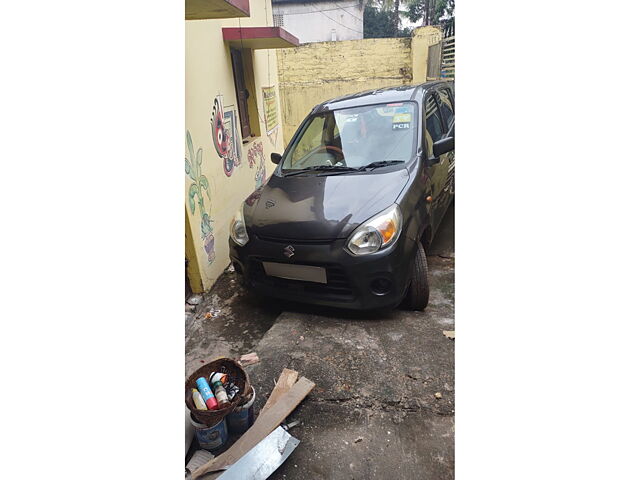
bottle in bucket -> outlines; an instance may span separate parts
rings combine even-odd
[[[192,395],[194,403],[197,409],[202,410],[207,410],[207,407],[204,401],[202,396],[198,390],[194,388],[192,388]]]
[[[230,404],[227,393],[224,387],[220,381],[216,381],[213,385],[214,390],[217,401],[220,409],[227,407]]]
[[[214,372],[210,375],[209,379],[209,383],[210,382],[212,386],[214,383],[218,381],[222,382],[223,385],[227,383],[227,379],[228,377],[226,373],[220,373]]]
[[[207,381],[204,377],[199,377],[196,381],[197,386],[200,393],[206,405],[209,410],[214,410],[218,408],[218,402],[211,389]]]

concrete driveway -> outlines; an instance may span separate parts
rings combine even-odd
[[[424,479],[454,479],[454,342],[442,333],[454,329],[454,214],[452,206],[444,219],[429,254],[431,295],[429,307],[423,312],[397,310],[376,316],[301,305],[260,301],[236,286],[231,275],[225,275],[198,308],[197,313],[187,317],[187,373],[215,356],[226,355],[235,356],[255,350],[262,361],[247,369],[257,392],[256,407],[262,407],[283,367],[292,368],[316,383],[316,387],[289,419],[302,422],[290,432],[302,441],[288,460],[272,477],[278,479]],[[212,312],[212,318],[203,318],[207,311]]]

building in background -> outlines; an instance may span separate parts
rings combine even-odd
[[[295,0],[272,0],[274,25],[283,27],[297,37],[301,43],[332,41],[355,40],[363,38],[363,28],[364,0],[340,0],[332,1],[320,0],[316,1],[312,0],[305,1]]]
[[[186,0],[185,53],[186,62],[185,163],[185,237],[186,277],[193,293],[208,290],[229,264],[228,248],[229,224],[244,200],[265,183],[275,166],[269,159],[271,152],[283,152],[282,125],[278,96],[279,91],[276,49],[298,46],[298,40],[282,28],[273,26],[270,0]]]

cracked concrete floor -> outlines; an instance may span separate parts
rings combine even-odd
[[[284,479],[383,479],[392,478],[415,479],[454,479],[454,342],[443,335],[443,330],[454,330],[454,218],[452,206],[443,221],[429,254],[431,295],[429,307],[423,312],[396,310],[378,316],[278,302],[259,303],[244,292],[216,287],[199,308],[200,314],[214,308],[218,316],[207,320],[194,318],[187,336],[187,364],[188,372],[199,365],[198,361],[220,355],[245,353],[255,349],[262,360],[247,368],[257,393],[256,409],[263,405],[283,367],[293,368],[316,383],[316,387],[289,418],[301,420],[301,425],[292,429],[292,434],[301,440],[301,444],[271,478]],[[225,275],[222,285],[231,283],[232,276]],[[237,318],[243,307],[245,316]]]

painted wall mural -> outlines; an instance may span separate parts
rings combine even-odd
[[[217,153],[223,160],[223,167],[225,174],[229,177],[233,174],[234,168],[240,166],[241,162],[241,150],[236,117],[235,110],[231,109],[225,112],[223,106],[223,100],[221,95],[214,98],[211,120],[211,127],[214,146]]]
[[[266,167],[265,163],[264,150],[262,142],[257,141],[248,149],[247,157],[250,169],[256,167],[255,182],[256,180],[256,189],[260,188],[266,182]]]
[[[189,158],[185,157],[185,172],[192,181],[187,190],[187,194],[190,212],[194,216],[197,204],[200,215],[200,232],[204,250],[207,255],[208,262],[212,263],[215,258],[214,240],[213,231],[213,221],[210,215],[212,197],[209,182],[205,175],[203,175],[201,170],[203,149],[199,148],[195,154],[192,140],[190,132],[187,129],[186,136],[186,140]],[[209,201],[209,209],[205,209],[205,193]]]

